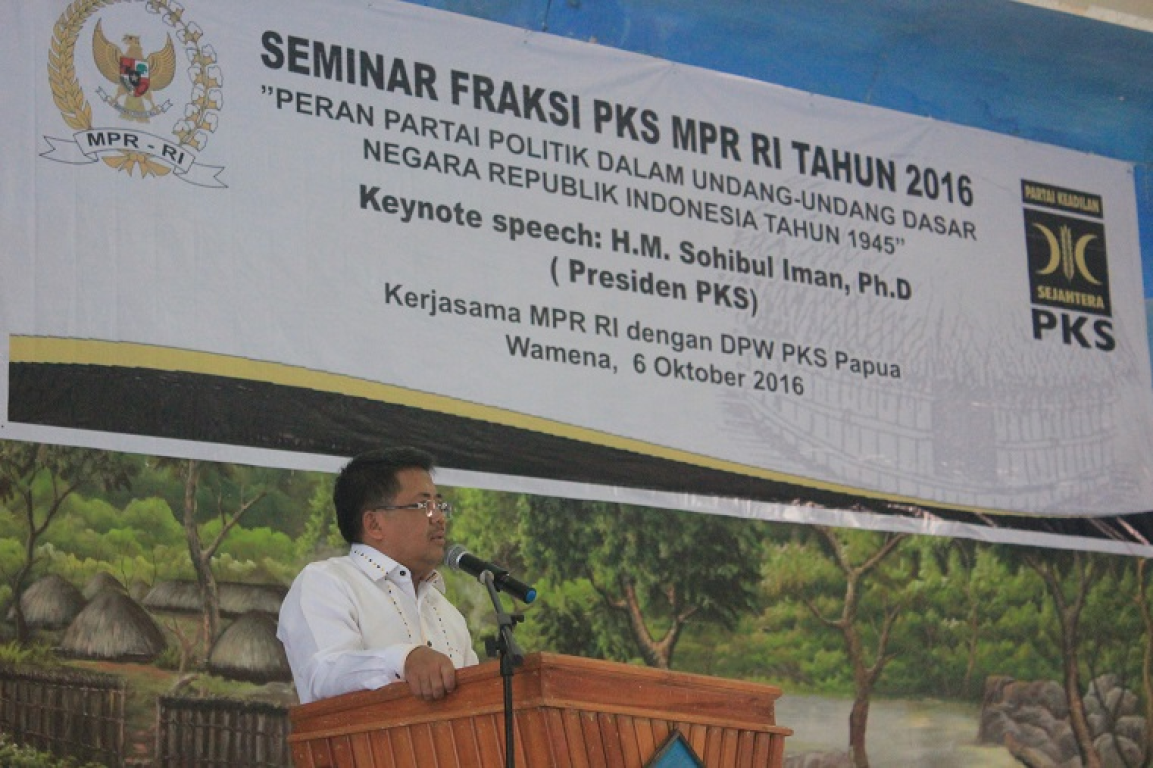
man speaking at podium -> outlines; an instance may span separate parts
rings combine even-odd
[[[413,695],[429,701],[442,698],[455,689],[455,668],[478,664],[464,616],[444,596],[444,580],[435,569],[444,559],[450,505],[441,498],[431,476],[434,465],[432,456],[415,448],[390,448],[363,453],[346,464],[336,480],[333,497],[340,532],[351,545],[348,555],[308,564],[296,578],[282,604],[277,635],[285,647],[301,704],[357,690],[375,689],[400,680],[406,681]]]

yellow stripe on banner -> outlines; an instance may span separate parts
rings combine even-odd
[[[492,423],[703,468],[775,482],[896,503],[992,514],[1005,514],[1003,510],[984,509],[889,495],[744,465],[573,425],[453,398],[347,376],[282,364],[220,354],[134,343],[71,338],[13,335],[9,338],[11,363],[84,365],[130,368],[209,375],[265,383],[361,398]]]

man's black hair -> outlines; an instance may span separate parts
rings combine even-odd
[[[362,541],[363,510],[375,505],[386,505],[392,503],[400,489],[400,483],[396,475],[402,470],[414,468],[421,469],[431,473],[435,465],[434,457],[426,451],[409,447],[392,447],[365,452],[353,458],[342,469],[336,480],[333,493],[333,501],[341,534],[350,543]]]

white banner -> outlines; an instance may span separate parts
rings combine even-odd
[[[140,449],[149,435],[200,441],[198,430],[173,434],[144,426],[92,427],[41,384],[61,366],[182,372],[349,394],[792,486],[950,508],[1052,515],[1106,515],[1149,510],[1153,496],[1153,420],[1132,169],[1122,163],[407,5],[293,1],[51,2],[4,3],[3,229],[4,437],[31,439],[73,430],[104,445]]]

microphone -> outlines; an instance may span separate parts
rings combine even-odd
[[[492,573],[494,586],[497,590],[505,592],[527,604],[533,602],[537,595],[536,589],[512,577],[508,570],[484,561],[469,553],[462,545],[454,545],[446,552],[445,563],[454,569],[459,570],[478,578],[485,571]]]

